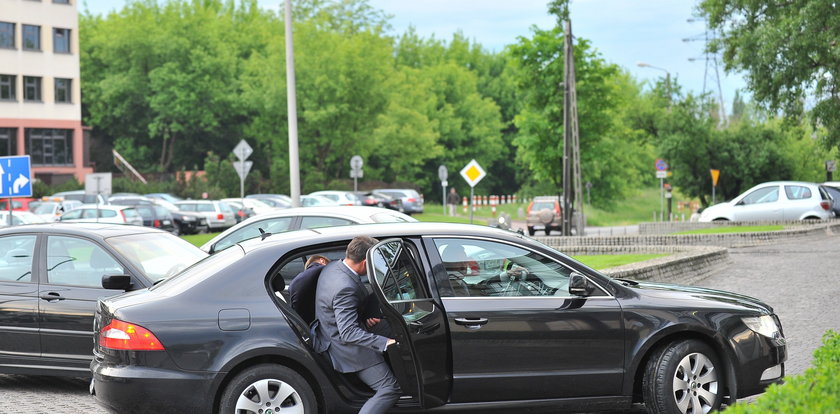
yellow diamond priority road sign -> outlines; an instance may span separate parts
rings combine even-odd
[[[486,176],[486,172],[483,169],[477,162],[474,158],[460,171],[461,176],[465,179],[470,186],[473,187]]]

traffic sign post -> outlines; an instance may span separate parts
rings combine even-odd
[[[442,197],[443,215],[446,216],[446,206],[447,202],[446,197],[446,188],[448,184],[447,180],[448,178],[448,168],[444,165],[440,165],[438,171],[438,175],[441,182],[442,190]]]
[[[31,178],[30,158],[27,154],[26,156],[18,156],[0,157],[0,197],[7,197],[9,213],[8,224],[12,226],[13,197],[31,197],[32,193]]]
[[[85,194],[90,195],[96,195],[96,220],[98,223],[99,217],[99,196],[106,195],[102,198],[107,198],[112,192],[112,173],[108,172],[109,173],[91,173],[85,175]]]
[[[720,170],[715,169],[711,169],[710,171],[712,179],[712,205],[716,204],[716,188],[718,181],[720,173]]]
[[[470,210],[470,223],[473,224],[474,205],[474,186],[486,176],[486,173],[474,158],[460,171],[461,175],[470,186],[470,203],[473,204]]]
[[[245,161],[253,153],[253,149],[243,138],[235,147],[232,152],[237,157],[238,161],[233,161],[233,166],[235,170],[240,178],[240,196],[243,209],[245,208],[244,201],[244,182],[253,164],[253,161]]]
[[[668,164],[662,159],[658,159],[655,161],[656,177],[660,179],[660,221],[663,221],[664,217],[664,180],[668,175]]]
[[[350,177],[354,179],[354,192],[358,192],[358,178],[363,178],[363,171],[362,169],[363,165],[363,161],[362,157],[358,155],[354,155],[350,160],[351,171],[350,172]]]
[[[836,169],[836,162],[833,160],[827,160],[826,162],[825,160],[826,176],[826,181],[831,182],[829,181],[833,181],[833,173]]]

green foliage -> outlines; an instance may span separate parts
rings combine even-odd
[[[760,0],[702,0],[699,6],[701,12],[705,14],[711,27],[721,32],[720,40],[710,46],[712,50],[722,49],[726,68],[745,71],[748,87],[756,100],[764,104],[774,112],[781,110],[790,115],[797,116],[808,110],[815,124],[826,126],[828,137],[827,143],[834,146],[840,145],[840,74],[836,72],[840,65],[839,41],[840,37],[840,4],[833,0],[793,0],[782,2],[771,2]]]
[[[774,412],[793,414],[823,414],[836,413],[840,403],[840,334],[830,329],[824,334],[822,346],[814,352],[813,366],[800,375],[792,377],[787,377],[783,385],[773,385],[753,403],[745,404],[736,404],[726,409],[726,413],[733,414],[746,414]]]

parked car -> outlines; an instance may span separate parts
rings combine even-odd
[[[61,215],[65,212],[81,206],[81,202],[74,200],[63,200],[59,199],[56,201],[40,201],[36,206],[32,212],[48,222],[57,221]],[[35,204],[33,201],[30,205]]]
[[[223,250],[242,241],[261,236],[260,228],[265,233],[280,233],[294,230],[371,223],[416,222],[417,220],[407,215],[398,212],[384,211],[378,208],[359,206],[344,208],[314,207],[289,208],[272,213],[261,215],[249,219],[221,233],[201,246],[202,250],[213,253]]]
[[[826,182],[822,184],[825,189],[829,194],[832,200],[832,210],[834,213],[834,217],[840,217],[840,182]]]
[[[276,411],[341,414],[357,412],[371,392],[353,377],[335,372],[327,356],[313,351],[309,327],[278,293],[301,269],[305,259],[314,254],[340,259],[351,238],[362,233],[382,240],[367,253],[367,277],[398,344],[385,351],[403,392],[396,409],[424,410],[470,408],[476,411],[557,408],[567,411],[590,411],[594,409],[628,409],[633,402],[643,400],[658,413],[705,413],[761,391],[782,379],[787,350],[779,319],[769,305],[751,297],[704,288],[612,279],[536,241],[516,233],[482,226],[434,223],[390,223],[302,230],[253,239],[221,252],[144,291],[100,300],[95,321],[95,358],[91,365],[96,400],[113,412],[171,412],[188,413]]]
[[[29,208],[30,203],[38,200],[34,198],[12,198],[12,211],[30,211]],[[9,207],[8,202],[8,198],[4,199],[0,199],[0,211],[8,211]]]
[[[537,196],[528,204],[526,223],[528,234],[533,236],[537,230],[543,230],[546,235],[550,235],[552,230],[562,230],[563,219],[559,196]]]
[[[335,202],[339,205],[344,206],[357,206],[362,205],[361,200],[357,197],[355,193],[348,191],[317,191],[309,194],[311,196],[320,196],[325,197]]]
[[[236,224],[235,212],[225,203],[220,201],[206,200],[187,200],[174,203],[180,211],[198,213],[204,216],[210,231],[221,231],[230,227]]]
[[[372,206],[390,209],[403,212],[402,202],[400,198],[394,197],[374,191],[375,192],[360,192],[355,194],[361,201],[363,206]]]
[[[0,372],[33,375],[62,375],[90,377],[90,367],[94,309],[98,298],[150,287],[157,281],[174,274],[207,255],[184,240],[162,231],[137,226],[85,223],[52,223],[0,229],[0,296],[4,304],[0,310]]]
[[[242,204],[238,201],[224,201],[234,213],[234,215],[237,224],[255,215],[253,210],[249,209]]]
[[[407,214],[423,213],[424,209],[424,202],[421,196],[417,192],[416,190],[410,189],[377,189],[373,192],[381,193],[401,200],[403,211]]]
[[[52,199],[59,198],[65,200],[73,200],[78,201],[83,204],[107,204],[107,201],[105,197],[99,194],[86,194],[84,190],[76,190],[72,191],[58,192],[48,197]]]
[[[250,195],[246,195],[246,198],[256,199],[270,206],[277,208],[288,208],[292,206],[292,202],[290,197],[282,194],[252,194]]]
[[[149,198],[144,196],[132,196],[130,197],[113,197],[109,198],[109,203],[136,207],[143,218],[145,226],[162,228],[176,235],[185,234],[192,234],[208,231],[207,220],[202,214],[179,211],[175,205],[162,199]],[[172,225],[165,224],[167,213],[170,218]],[[155,226],[155,220],[160,220],[160,226]],[[163,208],[166,212],[160,211]],[[142,208],[139,206],[147,206]]]
[[[711,206],[702,211],[699,222],[724,221],[750,221],[783,220],[827,219],[832,216],[832,200],[824,187],[814,183],[789,181],[763,183],[753,187],[730,201]]]
[[[74,209],[64,213],[60,216],[58,221],[65,222],[89,222],[132,225],[143,226],[143,219],[136,208],[130,206],[110,205],[85,204]]]
[[[11,215],[12,219],[11,226],[16,226],[26,224],[30,224],[47,223],[43,218],[28,211],[13,211]],[[6,210],[0,210],[0,227],[9,227],[9,212]]]
[[[174,196],[168,193],[150,193],[145,195],[145,197],[153,199],[157,199],[166,201],[170,203],[175,203],[184,199]]]
[[[244,205],[245,210],[250,212],[250,214],[247,218],[256,215],[275,212],[279,210],[278,208],[274,207],[263,202],[257,199],[251,198],[227,198],[220,200],[229,204],[236,203]]]
[[[317,207],[315,206],[325,207],[330,206],[335,207],[339,206],[338,202],[326,197],[318,195],[300,195],[300,203],[302,207]]]

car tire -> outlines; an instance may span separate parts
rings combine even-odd
[[[533,226],[527,226],[527,229],[528,233],[530,236],[534,236],[535,232],[535,230]]]
[[[544,231],[546,236],[549,236],[551,232],[551,227],[546,225]]]
[[[706,344],[697,340],[682,340],[672,342],[652,355],[646,366],[642,384],[645,404],[649,414],[683,413],[702,413],[719,410],[723,398],[724,384],[724,374],[723,366],[714,350]]]
[[[290,368],[276,364],[261,364],[249,368],[236,375],[225,388],[220,401],[220,413],[231,413],[245,411],[282,413],[289,411],[316,414],[318,410],[317,403],[314,392],[306,380],[299,374]]]
[[[725,218],[717,218],[711,221],[715,222],[728,222],[729,220]]]

